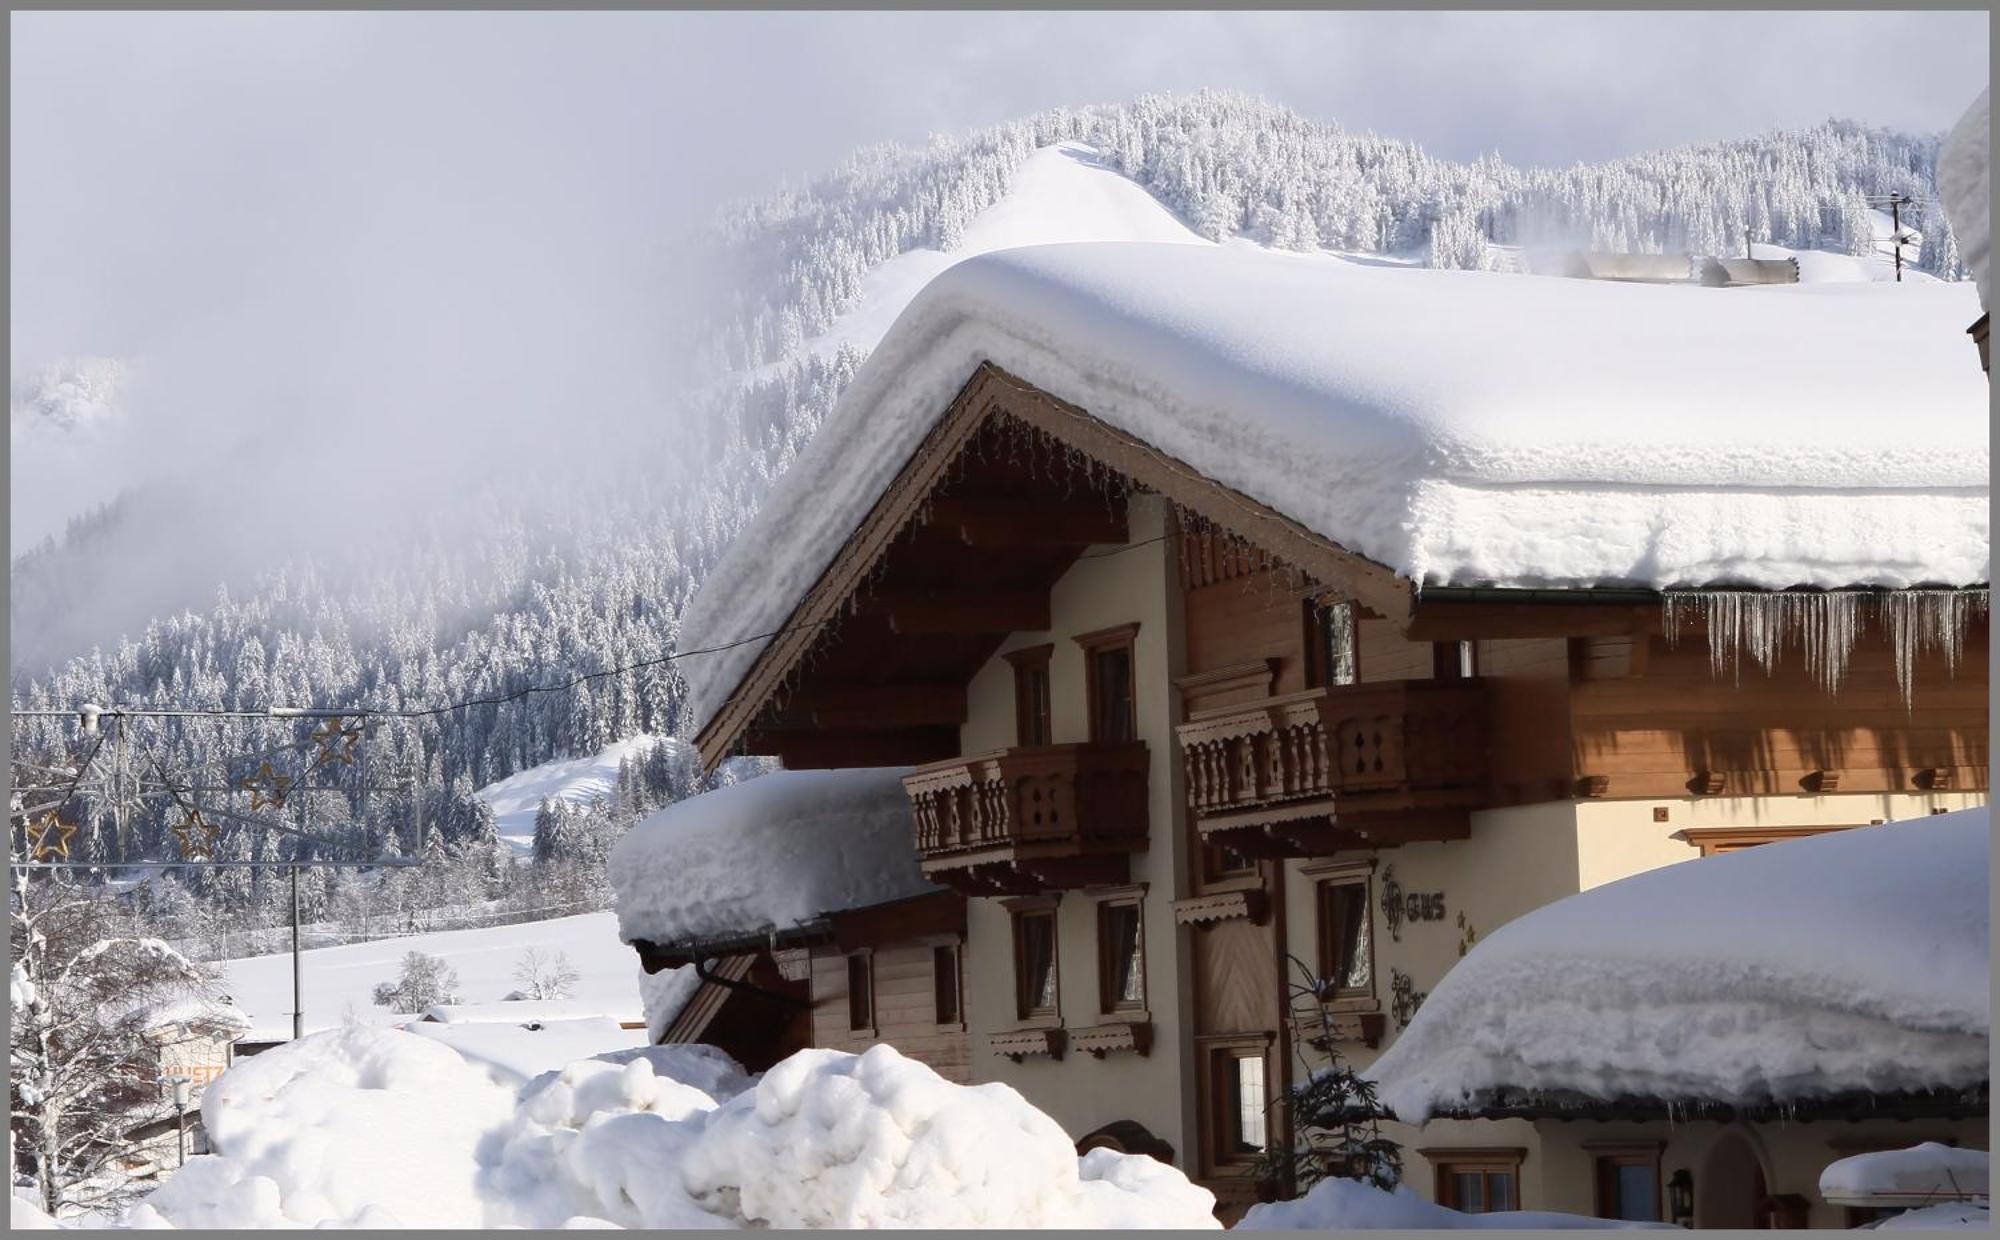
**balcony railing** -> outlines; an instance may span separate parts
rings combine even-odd
[[[1205,832],[1318,818],[1347,822],[1416,811],[1461,810],[1483,803],[1488,779],[1485,700],[1480,682],[1412,680],[1332,687],[1200,711],[1178,729],[1190,806]]]
[[[1067,875],[1096,882],[1105,865],[1063,865],[1074,858],[1113,857],[1122,869],[1125,854],[1146,847],[1148,753],[1143,742],[1020,747],[919,766],[904,782],[913,803],[917,849],[925,870],[942,879],[954,872],[980,868],[982,880],[1025,889],[1067,886]],[[1013,880],[996,872],[1002,867],[1016,872]]]

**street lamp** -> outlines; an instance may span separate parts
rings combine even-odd
[[[185,1115],[190,1102],[192,1079],[185,1074],[160,1077],[159,1084],[171,1087],[173,1103],[176,1111],[176,1129],[178,1158],[177,1166],[185,1167],[186,1157],[186,1138]]]

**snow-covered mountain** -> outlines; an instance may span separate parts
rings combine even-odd
[[[1736,254],[1746,230],[1762,244],[1807,254],[1816,273],[1863,279],[1888,271],[1865,195],[1893,191],[1932,201],[1938,136],[1891,133],[1845,122],[1562,169],[1519,169],[1493,157],[1467,164],[1434,159],[1412,143],[1341,129],[1241,95],[1201,94],[1050,113],[916,148],[872,147],[801,187],[731,208],[688,249],[689,274],[722,291],[686,379],[612,454],[591,457],[587,485],[507,478],[452,498],[453,525],[398,524],[373,544],[287,555],[276,536],[257,551],[190,546],[183,515],[208,492],[172,476],[132,491],[55,543],[13,560],[14,692],[23,705],[112,700],[247,707],[276,702],[404,707],[485,698],[664,656],[674,646],[679,613],[709,565],[817,428],[862,359],[921,286],[950,263],[987,250],[1044,242],[1124,240],[1243,245],[1338,253],[1366,262],[1505,268],[1518,247],[1558,244]],[[393,724],[376,738],[383,760],[414,770],[457,811],[434,806],[424,819],[447,835],[477,821],[473,791],[549,761],[600,753],[624,736],[673,733],[682,722],[683,690],[669,667],[657,662],[558,692]],[[92,423],[100,383],[80,377],[49,386],[71,397],[28,400],[34,419]],[[1935,210],[1917,220],[1926,237],[1915,267],[1944,279],[1962,276],[1949,226]],[[179,758],[216,757],[214,737],[193,728],[171,741]],[[692,459],[692,481],[662,482],[658,461]],[[244,538],[285,524],[244,519],[216,501]],[[27,745],[58,746],[60,727],[24,730]],[[134,839],[156,843],[161,824],[140,824]],[[386,819],[397,807],[379,797],[369,815]]]

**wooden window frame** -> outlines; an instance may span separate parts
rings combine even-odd
[[[1480,1211],[1467,1211],[1456,1199],[1454,1179],[1457,1175],[1476,1173],[1486,1177],[1497,1173],[1510,1175],[1513,1183],[1513,1210],[1524,1209],[1521,1172],[1526,1156],[1526,1147],[1432,1147],[1418,1149],[1433,1170],[1433,1199],[1439,1204],[1466,1212],[1491,1213],[1490,1196],[1482,1179],[1482,1201]]]
[[[1463,640],[1441,640],[1432,642],[1433,679],[1449,681],[1471,680],[1478,676],[1478,641]]]
[[[1333,688],[1360,683],[1360,606],[1351,600],[1324,596],[1319,598],[1308,598],[1303,601],[1303,620],[1305,640],[1304,670],[1307,687],[1315,689]],[[1327,646],[1323,618],[1325,612],[1339,606],[1348,607],[1353,678],[1340,683],[1331,680],[1326,653]]]
[[[846,965],[848,1024],[848,1034],[874,1037],[877,1031],[876,982],[872,948],[861,948],[844,954]],[[855,980],[857,962],[865,981],[865,1024],[856,1024]]]
[[[1086,703],[1089,739],[1093,743],[1105,743],[1099,728],[1099,684],[1098,659],[1103,653],[1123,648],[1128,662],[1127,729],[1132,741],[1139,738],[1137,718],[1138,674],[1135,645],[1140,623],[1131,622],[1075,636],[1072,640],[1082,649],[1085,665]]]
[[[1862,824],[1849,824],[1692,828],[1675,831],[1669,838],[1679,840],[1697,848],[1702,857],[1714,856],[1771,843],[1854,829]]]
[[[1014,977],[1013,985],[1015,1013],[1019,1028],[1057,1028],[1061,1027],[1062,986],[1061,982],[1059,897],[1054,896],[1029,896],[1002,901],[1009,913]],[[1023,931],[1024,923],[1031,917],[1047,917],[1049,925],[1050,974],[1052,980],[1053,1004],[1046,1008],[1031,1006],[1027,992],[1028,974],[1025,965],[1026,937]]]
[[[1585,1141],[1582,1148],[1592,1157],[1593,1207],[1596,1218],[1623,1219],[1616,1199],[1616,1178],[1605,1173],[1618,1167],[1631,1166],[1650,1167],[1652,1172],[1655,1214],[1652,1219],[1630,1221],[1666,1221],[1665,1179],[1662,1166],[1665,1143],[1661,1141]]]
[[[932,938],[925,941],[932,951],[934,1022],[938,1030],[959,1031],[966,1029],[964,975],[964,954],[962,940],[954,936]],[[949,952],[951,960],[951,982],[956,1016],[949,1020],[939,1019],[936,1003],[939,994],[938,983],[939,979],[938,960],[940,952]]]
[[[1258,1152],[1238,1149],[1240,1119],[1238,1089],[1233,1061],[1253,1057],[1262,1059],[1268,1097],[1265,1112],[1265,1150],[1284,1139],[1277,1122],[1281,1108],[1274,1104],[1280,1089],[1275,1036],[1265,1033],[1197,1037],[1198,1087],[1208,1102],[1206,1121],[1200,1134],[1205,1175],[1243,1174],[1258,1160]]]
[[[1323,862],[1302,867],[1299,873],[1314,882],[1314,911],[1318,977],[1330,978],[1333,965],[1331,928],[1328,924],[1327,898],[1331,887],[1360,886],[1363,914],[1367,924],[1368,984],[1365,990],[1336,991],[1329,1002],[1332,1009],[1338,1011],[1379,1011],[1380,1007],[1376,970],[1376,936],[1374,932],[1374,898],[1373,875],[1375,860]]]
[[[1014,676],[1016,744],[1023,747],[1035,747],[1053,744],[1052,685],[1049,668],[1054,647],[1052,642],[1008,652],[1002,656],[1012,667]],[[1043,697],[1038,713],[1031,704],[1033,682],[1039,676]],[[1030,724],[1039,718],[1041,738],[1037,739]]]
[[[1139,1020],[1147,1019],[1150,994],[1146,973],[1148,965],[1145,928],[1145,884],[1135,885],[1096,893],[1096,911],[1099,1015]],[[1137,920],[1136,950],[1139,975],[1139,999],[1135,1001],[1122,1000],[1116,995],[1114,986],[1116,962],[1113,955],[1113,943],[1108,933],[1108,915],[1113,909],[1128,908],[1134,909]]]

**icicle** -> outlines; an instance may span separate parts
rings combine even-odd
[[[1880,605],[1894,654],[1896,678],[1907,708],[1913,707],[1914,680],[1917,659],[1928,650],[1939,650],[1945,657],[1948,674],[1955,674],[1962,652],[1965,631],[1976,615],[1985,615],[1990,599],[1988,590],[1901,590],[1883,595]]]

